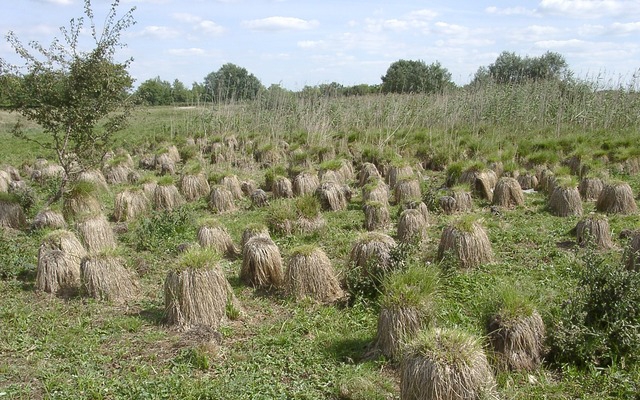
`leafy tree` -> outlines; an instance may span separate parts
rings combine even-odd
[[[552,52],[547,52],[541,56],[537,57],[522,57],[512,52],[504,51],[499,55],[495,61],[486,68],[481,67],[476,74],[474,78],[474,82],[480,81],[488,77],[498,83],[521,83],[527,81],[531,81],[553,79],[561,80],[569,77],[568,65],[563,56],[558,53]]]
[[[123,32],[135,23],[133,16],[134,7],[118,19],[117,10],[120,0],[114,0],[101,29],[96,28],[90,0],[85,0],[84,13],[89,22],[88,32],[95,43],[92,50],[82,52],[80,40],[85,29],[85,18],[71,19],[69,28],[61,27],[62,41],[56,38],[48,48],[37,42],[30,42],[26,48],[12,31],[5,38],[25,63],[24,67],[15,66],[0,58],[0,68],[4,74],[13,74],[21,78],[10,94],[11,107],[27,119],[38,123],[50,137],[49,141],[38,142],[41,146],[53,150],[65,172],[57,194],[52,201],[60,197],[69,179],[82,170],[101,161],[113,134],[124,127],[130,111],[130,103],[127,93],[134,82],[127,71],[131,59],[119,63],[114,60],[116,50],[124,45],[120,39]],[[31,140],[18,124],[14,129],[16,136]]]
[[[187,103],[191,101],[193,97],[192,94],[180,80],[175,79],[171,87],[171,90],[173,101],[179,103]]]
[[[343,93],[346,96],[359,96],[368,94],[379,93],[380,91],[380,86],[378,85],[360,84],[344,88]]]
[[[3,73],[0,77],[0,107],[9,107],[13,104],[11,98],[16,89],[20,84],[21,78],[15,74]]]
[[[246,69],[230,63],[226,63],[218,71],[210,73],[205,77],[204,86],[207,100],[214,101],[245,100],[254,99],[263,87],[260,81],[254,75],[249,73]]]
[[[201,101],[205,101],[206,97],[206,90],[204,84],[199,83],[195,81],[192,85],[191,91],[192,101],[199,103]]]
[[[136,91],[135,94],[137,101],[144,104],[153,106],[160,105],[169,105],[173,103],[172,86],[168,81],[163,81],[159,76],[142,82]]]
[[[294,97],[292,92],[284,88],[277,84],[273,84],[263,91],[261,91],[260,98],[262,106],[267,109],[280,109],[289,105],[290,105]]]
[[[436,93],[443,92],[445,89],[454,87],[454,83],[451,80],[451,73],[437,61],[428,65],[424,61],[400,60],[391,64],[386,73],[382,78],[382,93]]]

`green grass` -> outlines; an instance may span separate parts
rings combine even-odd
[[[514,313],[536,308],[549,328],[557,321],[557,311],[575,290],[585,265],[583,248],[578,248],[571,232],[580,217],[558,218],[547,212],[547,197],[541,192],[526,194],[524,206],[493,215],[486,200],[474,199],[474,212],[465,216],[440,214],[435,205],[447,176],[457,179],[469,166],[485,169],[492,161],[503,161],[507,170],[531,171],[533,164],[546,163],[560,176],[570,177],[572,186],[579,179],[559,163],[574,154],[612,179],[628,182],[636,195],[640,192],[640,178],[611,163],[640,154],[636,137],[640,121],[632,111],[639,99],[631,94],[576,93],[573,102],[560,103],[558,88],[542,84],[538,87],[489,87],[434,96],[389,95],[358,98],[319,99],[311,109],[304,101],[291,100],[287,108],[262,108],[259,102],[187,109],[167,107],[137,109],[129,127],[115,138],[114,148],[122,147],[136,158],[175,143],[190,159],[181,171],[194,173],[193,148],[183,149],[187,137],[204,137],[221,143],[232,133],[241,145],[251,139],[236,160],[203,167],[215,181],[231,172],[262,185],[290,172],[286,160],[261,170],[253,161],[253,148],[279,150],[281,141],[288,141],[294,164],[309,159],[311,169],[340,167],[340,159],[376,162],[379,166],[400,165],[415,159],[448,169],[420,172],[433,200],[426,241],[413,249],[399,249],[394,257],[409,270],[391,275],[386,297],[330,306],[296,301],[274,292],[255,291],[239,282],[240,259],[218,260],[242,308],[226,307],[231,320],[220,329],[215,342],[193,340],[186,334],[163,326],[163,283],[168,271],[181,262],[198,266],[210,258],[204,252],[179,253],[180,244],[195,244],[198,226],[213,217],[204,199],[168,212],[151,212],[117,229],[119,253],[140,278],[142,298],[123,307],[79,297],[62,299],[34,291],[38,249],[45,232],[2,231],[0,250],[0,397],[15,399],[152,399],[167,398],[202,399],[394,399],[399,397],[397,366],[384,360],[361,360],[375,336],[380,302],[400,298],[418,302],[430,292],[435,311],[433,325],[472,334],[486,347],[486,315],[502,306]],[[497,388],[500,398],[632,398],[639,389],[640,369],[636,363],[593,368],[546,364],[531,373],[499,372]],[[351,246],[363,232],[364,217],[360,190],[356,190],[347,210],[322,213],[327,225],[320,232],[273,236],[285,260],[293,254],[319,247],[327,254],[340,279],[345,279]],[[456,222],[466,229],[479,219],[488,233],[495,261],[464,272],[435,260],[442,228]],[[253,208],[248,198],[235,201],[240,211],[214,216],[238,244],[246,227],[264,225],[274,219],[317,215],[318,205],[314,197],[272,201],[271,207]],[[15,166],[33,162],[36,156],[54,157],[31,142],[15,141],[9,131],[15,116],[0,111],[0,159]],[[637,215],[608,217],[616,247],[606,253],[607,259],[619,263],[627,241],[617,236],[624,229],[637,227]],[[28,217],[42,208],[55,183],[39,184],[25,177],[37,196]],[[115,190],[100,196],[104,214],[111,215]],[[148,172],[143,179],[171,185],[178,176],[160,177]],[[389,206],[393,224],[385,233],[394,236],[400,206]],[[318,154],[332,151],[339,156],[322,164]],[[45,139],[36,126],[27,127],[36,139]],[[594,203],[583,203],[585,216],[594,210]],[[611,162],[594,161],[605,154]],[[613,154],[624,145],[624,154]]]

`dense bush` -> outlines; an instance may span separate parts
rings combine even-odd
[[[550,340],[551,356],[554,361],[571,363],[581,366],[606,366],[627,361],[636,361],[640,356],[640,276],[637,272],[625,269],[622,265],[608,261],[601,256],[589,254],[585,258],[585,266],[581,271],[577,288],[570,299],[564,303],[558,311],[558,319],[555,328],[551,330]]]
[[[192,241],[196,237],[195,228],[197,226],[193,212],[188,206],[184,206],[171,211],[157,211],[147,216],[136,221],[134,227],[129,231],[128,240],[135,249],[139,251],[152,251],[175,252],[178,245],[183,243]]]

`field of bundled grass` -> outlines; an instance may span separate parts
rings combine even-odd
[[[416,393],[451,390],[492,398],[635,398],[640,390],[640,279],[636,275],[640,244],[638,202],[640,190],[640,98],[634,90],[594,90],[588,86],[541,82],[514,86],[492,85],[437,95],[375,95],[359,97],[263,97],[243,103],[136,109],[127,129],[114,138],[113,152],[96,167],[72,183],[61,200],[47,205],[60,180],[54,155],[33,142],[15,140],[9,133],[18,116],[0,111],[0,225],[0,399],[51,399],[384,399],[407,398]],[[43,143],[48,139],[38,127],[26,125],[30,137]],[[466,376],[452,377],[444,372],[448,366]]]

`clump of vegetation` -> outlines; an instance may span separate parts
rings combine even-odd
[[[488,319],[487,328],[489,339],[496,354],[499,369],[522,370],[529,371],[534,370],[540,366],[544,353],[545,327],[541,316],[524,294],[518,292],[516,288],[504,286],[498,291],[499,296]]]
[[[439,273],[434,267],[427,267],[417,264],[413,264],[404,271],[399,271],[389,275],[384,279],[382,291],[383,295],[380,302],[381,306],[378,320],[376,340],[373,345],[373,353],[379,353],[392,360],[398,360],[402,352],[402,346],[409,342],[420,330],[427,329],[433,326],[436,318],[437,303],[436,298],[439,287]]]
[[[615,363],[620,365],[637,361],[640,354],[640,342],[636,339],[640,333],[640,311],[637,306],[640,302],[640,274],[602,256],[589,253],[584,258],[585,265],[580,270],[578,283],[570,298],[556,310],[556,321],[550,332],[549,342],[551,359],[558,363],[567,363],[585,367],[593,366],[606,367]]]

